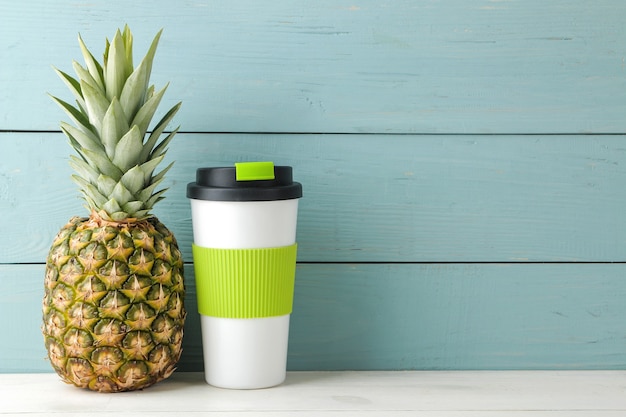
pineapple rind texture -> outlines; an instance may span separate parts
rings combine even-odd
[[[173,234],[154,217],[141,222],[113,224],[93,216],[89,218],[74,217],[60,231],[54,241],[46,263],[45,290],[43,305],[43,334],[51,365],[64,381],[80,387],[103,392],[127,391],[145,388],[170,376],[181,356],[184,323],[186,314],[183,304],[185,294],[182,257]]]

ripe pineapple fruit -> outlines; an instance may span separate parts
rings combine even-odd
[[[42,329],[50,362],[62,379],[77,386],[103,392],[127,391],[144,388],[170,376],[180,358],[185,317],[184,298],[183,261],[174,236],[150,211],[166,190],[155,190],[172,164],[155,174],[156,167],[163,160],[166,148],[178,129],[161,138],[165,128],[179,109],[181,102],[171,108],[148,134],[147,129],[166,88],[156,91],[149,81],[153,59],[161,32],[158,32],[142,62],[135,69],[132,60],[132,35],[127,25],[123,31],[118,30],[110,43],[107,39],[102,65],[97,61],[79,37],[79,43],[87,68],[74,62],[77,79],[61,71],[56,71],[75,96],[77,107],[52,96],[74,122],[74,126],[62,122],[61,127],[79,156],[70,156],[70,164],[76,172],[72,178],[77,183],[91,213],[89,217],[74,217],[61,230],[53,241],[46,263]]]

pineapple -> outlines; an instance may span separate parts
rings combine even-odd
[[[54,69],[75,96],[77,107],[52,96],[75,124],[61,123],[61,128],[78,155],[70,155],[70,164],[75,171],[72,178],[78,185],[90,212],[89,217],[74,217],[60,231],[53,241],[46,263],[42,329],[49,360],[52,366],[65,382],[100,392],[116,392],[145,388],[171,375],[180,357],[185,317],[184,300],[183,261],[174,236],[150,211],[166,190],[157,190],[171,164],[159,172],[154,173],[177,129],[166,135],[163,131],[179,109],[181,102],[169,110],[149,133],[148,126],[167,87],[157,91],[149,83],[152,64],[161,31],[157,33],[146,55],[135,69],[132,59],[133,36],[127,25],[123,31],[118,30],[111,41],[106,41],[103,64],[99,63],[78,36],[86,68],[74,61],[75,78],[60,70]]]

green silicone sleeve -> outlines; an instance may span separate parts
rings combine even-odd
[[[207,316],[231,318],[259,318],[290,314],[292,310],[297,249],[297,244],[283,247],[255,249],[220,249],[200,247],[193,244],[193,253],[197,292],[198,308],[199,313]]]

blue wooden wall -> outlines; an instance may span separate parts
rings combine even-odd
[[[186,256],[189,318],[180,370],[202,370],[199,321],[195,311],[190,212],[184,186],[194,178],[196,168],[252,160],[271,160],[294,167],[296,179],[304,184],[305,197],[301,200],[296,294],[290,337],[289,368],[296,370],[359,369],[618,369],[626,367],[626,16],[626,2],[618,0],[274,1],[171,1],[134,2],[115,0],[82,2],[27,0],[0,5],[0,372],[49,372],[39,328],[45,256],[53,236],[71,216],[85,213],[66,164],[70,149],[58,126],[64,116],[45,93],[70,97],[50,65],[71,71],[71,60],[80,58],[76,33],[98,54],[117,28],[128,22],[136,37],[135,53],[143,53],[157,30],[164,27],[152,77],[156,85],[171,81],[162,108],[184,101],[174,123],[182,127],[167,156],[176,162],[166,184],[171,188],[155,214],[176,233]]]

